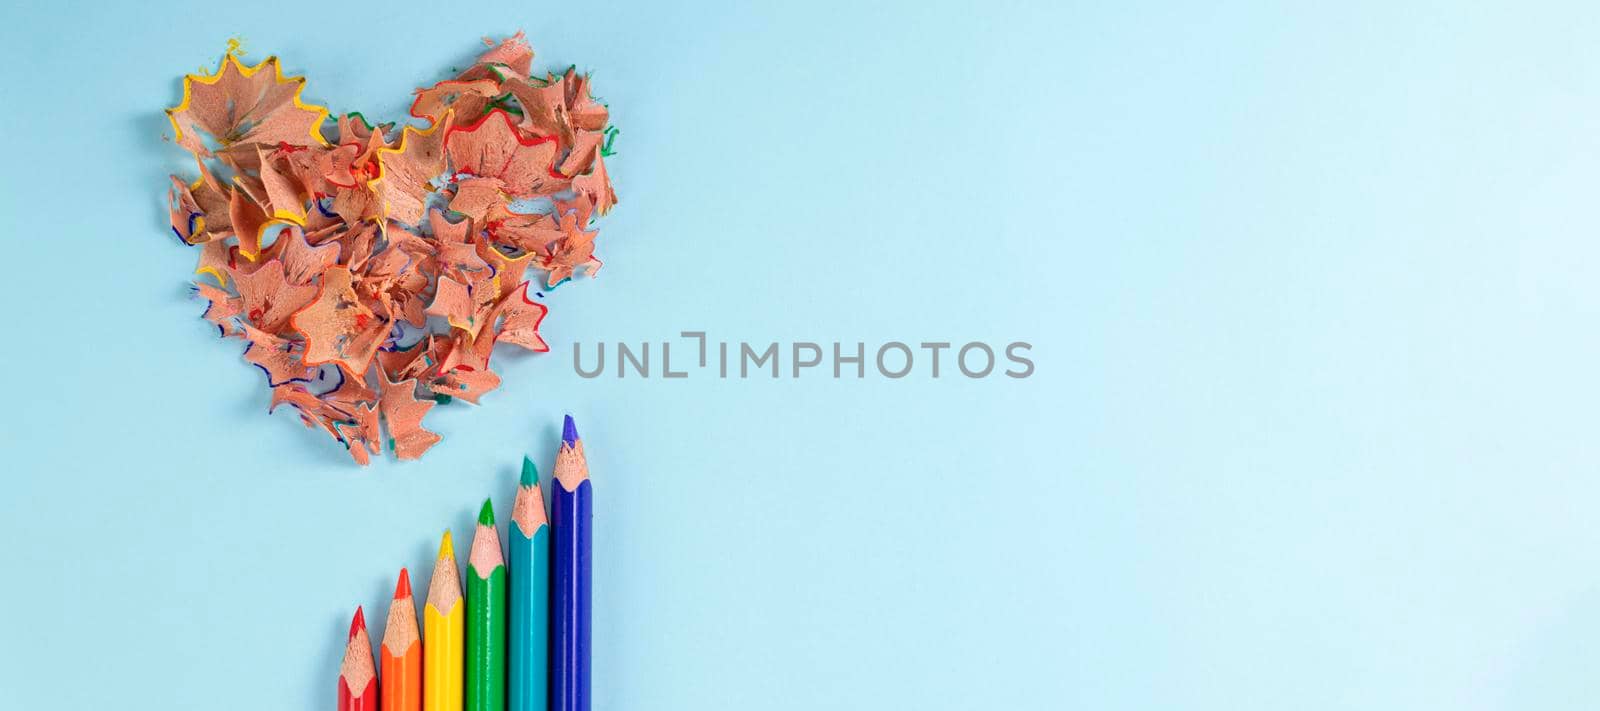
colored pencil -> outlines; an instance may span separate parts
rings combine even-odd
[[[564,422],[562,443],[555,462],[550,523],[553,543],[549,681],[551,711],[590,711],[591,569],[592,490],[582,443],[570,414]]]
[[[374,667],[372,651],[362,609],[358,606],[351,623],[337,687],[337,711],[378,711],[380,694],[377,675]]]
[[[469,556],[466,579],[466,670],[465,711],[505,711],[505,690],[507,615],[506,607],[507,573],[499,537],[496,530],[491,500],[486,499],[481,510]]]
[[[380,646],[381,711],[422,711],[423,655],[416,616],[416,609],[407,569],[401,568],[387,618],[384,637]]]
[[[531,460],[525,457],[509,530],[508,584],[510,631],[508,649],[509,711],[545,711],[548,707],[548,674],[549,531],[537,469]]]
[[[464,642],[464,608],[459,575],[450,532],[444,531],[423,614],[424,684],[424,711],[462,711],[463,696]]]

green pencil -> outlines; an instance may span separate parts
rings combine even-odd
[[[486,500],[481,510],[469,558],[466,579],[466,630],[465,711],[504,711],[507,627],[506,596],[507,585],[504,559],[495,525],[491,502]]]

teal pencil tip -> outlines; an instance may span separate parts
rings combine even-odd
[[[495,523],[491,499],[486,499],[480,512],[478,519],[479,525],[493,526]]]
[[[526,455],[523,461],[520,479],[520,485],[524,487],[532,487],[538,485],[539,477],[539,473],[534,463]]]

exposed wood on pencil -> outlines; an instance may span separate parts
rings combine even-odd
[[[548,520],[542,493],[537,480],[537,470],[533,468],[532,462],[524,458],[524,476],[518,488],[513,506],[512,517],[513,523],[525,537],[532,537],[535,531],[546,525]],[[529,472],[533,473],[530,481]]]
[[[587,480],[589,476],[582,440],[578,437],[572,417],[568,416],[564,424],[563,443],[557,455],[553,476],[567,491],[574,491],[581,482]]]
[[[450,532],[446,531],[443,536],[439,553],[430,583],[429,592],[426,603],[445,615],[451,612],[462,596],[458,567],[454,555]]]
[[[338,682],[337,705],[338,711],[378,711],[379,692],[372,651],[362,609],[358,606],[351,622]]]
[[[479,524],[476,528],[473,543],[469,553],[469,571],[476,571],[481,578],[491,571],[505,563],[498,534],[494,525],[492,512],[489,508],[489,504],[486,500]],[[482,518],[487,518],[486,523]]]
[[[415,602],[410,587],[408,570],[403,567],[400,571],[395,592],[388,613],[382,646],[397,655],[402,654],[414,644],[420,641],[420,637],[416,619]]]

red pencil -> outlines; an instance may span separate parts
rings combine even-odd
[[[361,607],[358,606],[351,623],[347,645],[341,666],[336,707],[338,711],[379,711],[379,694],[378,679],[375,671],[371,647]]]

